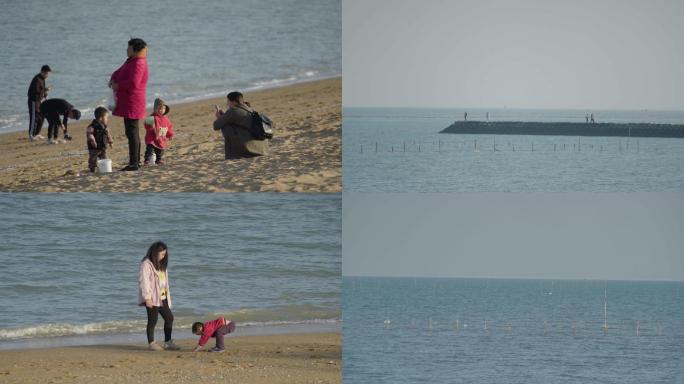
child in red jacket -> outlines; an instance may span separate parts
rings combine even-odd
[[[161,98],[156,98],[154,104],[154,112],[146,119],[144,125],[146,132],[145,138],[146,148],[144,159],[144,165],[149,165],[153,152],[157,158],[155,162],[158,166],[163,164],[162,158],[164,151],[168,145],[168,141],[172,139],[174,135],[173,126],[171,122],[166,116],[170,110],[167,104]]]
[[[234,332],[236,326],[234,322],[227,320],[223,317],[214,320],[203,323],[201,322],[197,322],[192,325],[192,333],[201,336],[196,347],[193,349],[193,353],[199,351],[208,341],[213,336],[216,340],[216,346],[209,351],[214,352],[224,352],[225,349],[224,344],[224,335]]]

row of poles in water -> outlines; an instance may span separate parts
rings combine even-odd
[[[457,142],[457,146],[456,150],[479,152],[531,152],[540,151],[540,144],[535,148],[535,142],[530,142],[529,146],[512,143],[510,141],[505,144],[497,144],[495,137],[493,143],[482,146],[475,138],[471,146],[468,142]],[[428,152],[430,149],[428,144],[428,148],[422,143],[413,141],[407,145],[406,141],[400,144],[380,145],[377,141],[369,145],[360,144],[360,153],[364,153],[368,152],[372,153],[385,152],[396,153],[411,152]],[[588,150],[598,152],[608,151],[608,145],[582,143],[578,137],[578,142],[573,144],[565,143],[560,144],[554,143],[552,144],[548,143],[541,145],[541,151],[548,146],[547,152],[563,152],[570,151],[579,153]],[[618,153],[640,153],[640,145],[638,139],[636,142],[636,147],[632,146],[632,151],[630,152],[630,144],[629,139],[623,147],[623,140],[619,140],[616,146]],[[432,150],[440,152],[449,150],[446,142],[439,140],[432,143]]]
[[[453,330],[457,333],[472,329],[480,329],[488,335],[493,331],[501,331],[505,333],[511,333],[515,329],[513,325],[507,323],[495,326],[488,320],[484,318],[481,328],[461,321],[458,318],[452,325]],[[634,332],[637,337],[643,334],[644,329],[648,331],[655,330],[656,336],[662,336],[663,327],[659,324],[656,324],[654,329],[651,328],[644,328],[640,320],[635,320],[633,326]],[[545,337],[553,332],[552,324],[544,319],[542,333]],[[571,331],[573,336],[577,335],[578,327],[576,321],[571,321],[567,329]],[[615,327],[609,327],[605,321],[601,326],[601,332],[607,335],[610,329],[618,329]],[[390,319],[384,319],[383,324],[385,329],[392,329],[392,323]],[[426,329],[433,330],[437,328],[433,323],[432,318],[428,318],[428,323]],[[419,328],[413,319],[411,324],[401,328]],[[556,330],[561,332],[564,328],[562,323],[556,323]]]

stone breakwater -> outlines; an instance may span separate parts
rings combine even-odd
[[[573,136],[596,136],[619,137],[649,137],[672,138],[684,138],[684,124],[621,123],[585,123],[563,122],[526,122],[504,121],[496,122],[474,121],[457,121],[439,133],[474,134],[519,135],[550,135]]]

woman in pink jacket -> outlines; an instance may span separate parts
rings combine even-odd
[[[138,302],[140,306],[145,306],[147,314],[147,326],[146,331],[150,350],[158,351],[163,349],[172,350],[177,350],[179,349],[172,340],[172,327],[174,318],[171,309],[172,303],[171,299],[167,269],[169,256],[167,245],[159,241],[152,244],[149,248],[147,254],[143,259],[140,265],[139,276],[139,287]],[[154,339],[154,333],[159,313],[164,318],[164,326],[165,342],[164,347],[157,344]]]
[[[122,170],[127,171],[139,170],[140,153],[139,120],[145,118],[145,105],[146,87],[148,79],[147,44],[142,39],[134,38],[128,41],[127,53],[128,57],[124,64],[111,75],[109,85],[115,93],[115,108],[112,115],[123,117],[125,130],[129,145],[129,164]]]

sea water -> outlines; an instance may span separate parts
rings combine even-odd
[[[169,246],[169,278],[173,303],[175,338],[192,337],[188,328],[192,322],[213,319],[221,315],[238,322],[239,331],[269,327],[309,330],[337,328],[340,320],[341,228],[341,198],[339,194],[106,194],[0,194],[0,329],[0,349],[32,344],[60,344],[55,339],[83,336],[69,343],[99,342],[111,335],[132,334],[141,342],[146,320],[145,308],[137,305],[139,265],[149,246],[158,239]],[[120,342],[122,337],[108,337],[109,341]]]
[[[455,279],[343,277],[343,378],[345,383],[614,383],[684,383],[684,284],[680,282],[656,282],[565,280]],[[603,332],[604,321],[609,328]]]
[[[149,44],[147,101],[150,106],[155,97],[162,97],[169,103],[224,95],[231,90],[249,90],[338,75],[341,71],[341,0],[291,0],[275,1],[261,0],[227,1],[218,0],[196,1],[169,0],[162,3],[149,3],[130,0],[103,2],[86,2],[37,0],[4,4],[0,19],[0,84],[4,85],[0,97],[0,132],[28,129],[27,90],[32,78],[44,64],[49,64],[53,70],[46,83],[53,88],[48,97],[66,99],[83,111],[88,119],[96,106],[112,104],[112,93],[107,84],[110,74],[126,60],[127,41],[132,37],[141,37]]]
[[[668,138],[570,137],[564,136],[490,135],[439,134],[439,132],[457,120],[463,120],[464,109],[343,108],[343,185],[346,190],[363,192],[619,192],[684,191],[684,139]],[[584,123],[586,112],[577,110],[541,110],[480,109],[468,111],[468,120],[486,121],[489,112],[489,121],[560,121]],[[684,112],[650,111],[593,111],[596,122],[640,122],[684,124]]]

